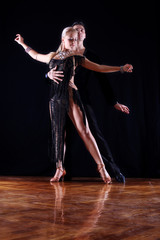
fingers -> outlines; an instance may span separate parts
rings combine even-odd
[[[64,77],[63,72],[64,71],[56,71],[57,67],[57,65],[52,69],[50,70],[49,75],[53,77],[54,79],[54,76],[60,77]]]
[[[130,112],[129,108],[126,106],[122,104],[119,103],[115,105],[115,108],[120,111],[124,113],[129,114]]]
[[[128,72],[132,72],[133,70],[133,66],[130,64],[125,64],[123,67],[123,71]]]
[[[55,77],[50,80],[52,80],[58,84],[59,84],[59,81],[63,82],[62,81],[64,80],[58,77],[54,76]],[[58,80],[58,81],[57,82],[57,80]]]
[[[56,79],[62,82],[63,80],[63,78],[60,78],[62,77],[57,75],[52,78],[55,79]]]
[[[133,66],[131,64],[129,68],[128,67],[128,72],[132,72],[133,68]]]
[[[129,114],[130,113],[129,109],[124,109],[123,111],[124,113]]]
[[[59,84],[59,82],[63,81],[63,79],[64,75],[59,73],[64,73],[61,71],[54,71],[54,74],[52,74],[51,70],[48,74],[48,77],[56,83]]]
[[[60,78],[55,76],[52,80],[56,80],[55,79],[59,81],[63,81],[64,80]]]
[[[132,72],[133,68],[134,67],[130,64],[126,64],[126,72]]]
[[[18,42],[18,43],[22,40],[23,40],[22,36],[20,34],[16,34],[16,38],[14,40]]]
[[[131,113],[130,112],[129,108],[126,106],[122,105],[121,107],[121,111],[127,114]]]
[[[18,41],[19,41],[19,37],[18,37],[13,40]]]
[[[15,41],[19,40],[20,34],[16,34],[16,38],[14,39]]]
[[[60,77],[64,77],[63,72],[64,71],[56,71],[54,74],[54,76]]]
[[[63,72],[64,71],[56,71],[53,73],[52,71],[52,75],[55,76],[59,76],[64,77]]]
[[[48,72],[48,77],[52,80],[58,84],[60,83],[57,81],[63,81],[63,76],[64,78],[63,71],[56,71],[57,67],[56,65],[52,70],[50,70],[49,74]]]
[[[52,75],[54,76],[50,75],[52,76],[49,75],[49,78],[52,80],[64,81],[63,80],[64,75],[56,73],[57,74]]]
[[[52,79],[55,83],[59,84],[59,83],[56,79]]]

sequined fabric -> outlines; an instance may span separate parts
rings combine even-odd
[[[73,76],[74,74],[74,66],[76,66],[81,65],[84,58],[83,56],[79,56],[75,55],[76,56],[71,56],[64,59],[63,60],[59,59],[54,59],[53,57],[49,63],[49,68],[50,70],[56,66],[57,66],[56,70],[59,71],[63,71],[64,76],[62,81],[58,84],[51,80],[50,81],[50,96],[49,105],[51,124],[51,134],[50,151],[50,155],[51,161],[58,163],[59,162],[63,162],[64,148],[64,140],[66,120],[66,117],[69,110],[69,99],[72,98],[75,103],[79,106],[83,114],[83,119],[85,124],[85,113],[82,102],[81,101],[80,96],[77,90],[73,88],[69,87],[69,82]]]

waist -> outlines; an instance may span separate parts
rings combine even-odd
[[[75,82],[70,81],[69,83],[69,87],[74,88],[76,90],[78,90],[77,86],[73,83]]]
[[[75,89],[75,90],[79,90],[78,89],[74,82],[74,77],[73,75],[69,82],[69,87],[71,87]]]

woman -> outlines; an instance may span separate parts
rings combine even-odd
[[[80,98],[77,87],[74,83],[74,76],[75,68],[79,65],[94,71],[103,72],[112,72],[121,71],[132,72],[132,65],[127,64],[122,67],[113,67],[105,65],[100,65],[90,61],[84,57],[77,54],[76,50],[77,44],[77,31],[71,27],[68,27],[63,30],[61,38],[61,44],[59,48],[56,52],[51,52],[48,54],[41,54],[32,49],[24,43],[24,40],[19,33],[16,36],[15,41],[20,44],[31,57],[36,60],[42,62],[49,64],[49,68],[51,69],[57,66],[57,71],[64,71],[64,77],[63,81],[57,84],[52,81],[51,86],[49,106],[50,112],[51,123],[52,131],[52,140],[54,144],[52,144],[52,154],[54,151],[54,159],[57,165],[57,169],[55,174],[51,181],[56,182],[62,177],[66,174],[63,165],[64,148],[65,128],[66,118],[67,114],[68,114],[84,143],[97,164],[99,172],[102,178],[105,183],[111,183],[111,178],[106,170],[101,156],[96,142],[89,128],[83,105]],[[52,156],[53,159],[53,153]]]

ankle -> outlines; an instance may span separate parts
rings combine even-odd
[[[105,165],[102,163],[98,164],[97,165],[97,170],[99,171],[103,168],[105,168]]]
[[[56,170],[58,170],[62,172],[64,171],[63,167],[61,166],[57,167]]]
[[[56,164],[56,169],[63,170],[63,168],[62,161],[58,161]]]

